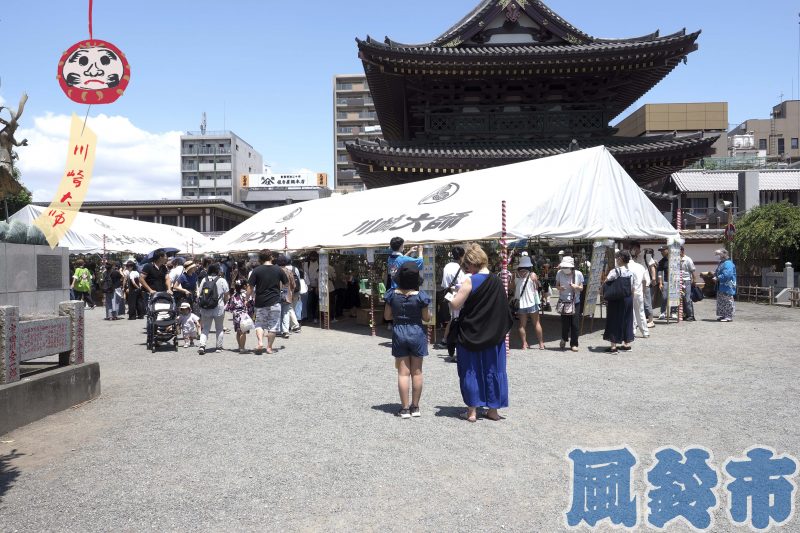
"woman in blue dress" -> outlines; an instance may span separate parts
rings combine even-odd
[[[396,414],[401,418],[420,417],[419,404],[423,388],[422,359],[428,355],[428,337],[423,321],[429,321],[431,298],[424,292],[419,290],[420,278],[419,269],[415,262],[405,262],[398,268],[395,278],[398,288],[389,290],[385,296],[386,307],[384,313],[384,319],[394,321],[392,332],[392,354],[395,358],[395,364],[398,374],[398,389],[402,407]],[[412,399],[409,405],[409,391],[412,387]]]
[[[735,296],[737,288],[737,277],[736,268],[733,262],[730,258],[729,252],[725,249],[719,249],[714,252],[720,259],[714,278],[717,283],[717,304],[716,308],[717,320],[723,322],[732,322],[735,312]]]
[[[488,257],[479,245],[472,243],[467,249],[462,261],[463,269],[472,275],[463,281],[461,287],[451,302],[452,310],[460,310],[457,325],[451,326],[451,335],[456,335],[458,373],[463,401],[467,406],[467,412],[461,416],[470,422],[477,421],[477,407],[489,408],[484,416],[492,421],[502,420],[497,410],[508,406],[508,381],[506,371],[506,348],[505,339],[513,324],[513,319],[502,282],[488,270]]]

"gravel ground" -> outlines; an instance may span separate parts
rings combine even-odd
[[[87,313],[87,359],[101,362],[102,396],[94,401],[55,415],[0,437],[0,528],[4,531],[235,531],[430,530],[441,531],[561,531],[570,501],[570,465],[565,455],[576,446],[591,448],[630,446],[641,460],[633,475],[641,523],[646,508],[644,474],[657,447],[702,445],[713,452],[715,466],[759,443],[800,458],[798,416],[799,310],[740,304],[736,322],[724,325],[713,321],[714,301],[697,304],[698,322],[657,326],[649,339],[637,339],[631,354],[604,355],[600,331],[582,336],[580,353],[557,351],[558,321],[551,315],[544,322],[549,350],[513,351],[509,358],[510,402],[505,421],[468,424],[457,417],[463,410],[455,368],[434,351],[426,361],[421,419],[401,420],[392,415],[398,407],[394,369],[385,337],[371,338],[366,328],[346,323],[334,324],[349,331],[324,332],[308,327],[291,339],[276,341],[282,349],[273,356],[238,355],[230,351],[200,356],[193,349],[151,354],[143,345],[142,321],[103,322],[101,309]],[[726,516],[727,493],[720,491],[722,503],[715,513],[715,531],[735,531]],[[800,530],[797,516],[787,530]],[[236,340],[229,334],[224,345],[231,348]]]

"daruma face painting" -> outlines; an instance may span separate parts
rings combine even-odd
[[[62,55],[59,62],[57,78],[62,89],[68,97],[75,102],[87,104],[106,104],[114,102],[122,95],[130,79],[130,67],[124,55],[117,47],[107,41],[89,40],[74,44]]]

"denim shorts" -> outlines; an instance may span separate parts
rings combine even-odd
[[[527,314],[531,314],[535,313],[540,312],[541,308],[542,307],[538,304],[534,305],[534,306],[526,308],[520,308],[517,313]]]
[[[277,303],[270,307],[259,307],[255,308],[255,319],[254,321],[255,329],[261,329],[268,332],[275,333],[278,331],[281,318],[281,304]]]

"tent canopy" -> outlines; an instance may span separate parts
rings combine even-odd
[[[173,247],[185,252],[198,252],[209,245],[210,240],[195,230],[167,225],[114,217],[78,212],[72,225],[58,245],[69,249],[72,254],[102,253],[104,249],[103,237],[105,236],[105,252],[128,252],[138,254],[145,254],[157,248]],[[9,218],[31,224],[47,208],[39,206],[29,205]]]
[[[677,236],[677,232],[603,146],[566,154],[466,173],[268,209],[264,210],[212,241],[206,251],[220,252],[249,251],[265,248],[284,248],[296,249],[319,248],[348,248],[385,246],[393,236],[400,235],[409,242],[420,243],[454,242],[498,238],[501,234],[501,204],[506,201],[508,239],[535,237],[577,239],[666,238]]]

